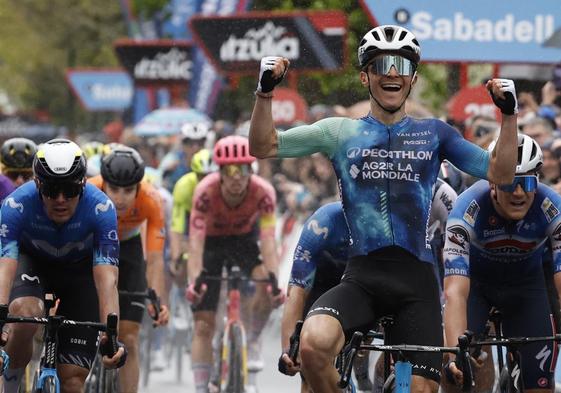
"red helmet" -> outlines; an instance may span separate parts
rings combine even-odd
[[[216,142],[214,149],[213,160],[217,165],[240,164],[251,164],[257,159],[249,154],[249,143],[247,138],[237,135],[233,135],[222,138]]]

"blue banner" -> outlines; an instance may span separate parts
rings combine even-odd
[[[166,9],[171,13],[171,17],[166,21],[164,23],[162,27],[162,32],[164,36],[176,39],[191,39],[192,35],[188,25],[189,18],[196,13],[200,6],[201,0],[171,0]]]
[[[543,45],[561,26],[561,3],[549,0],[515,0],[505,1],[471,0],[426,1],[412,0],[402,0],[398,2],[390,2],[382,0],[361,0],[362,5],[369,12],[373,24],[398,24],[410,29],[416,36],[420,43],[422,60],[433,61],[455,61],[506,63],[555,63],[561,61],[561,50]]]
[[[79,100],[84,108],[89,111],[121,111],[128,108],[131,104],[133,93],[133,85],[131,79],[125,71],[115,70],[69,70],[67,73],[67,80],[72,90]]]

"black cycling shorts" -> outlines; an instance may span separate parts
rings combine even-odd
[[[511,282],[503,285],[496,283],[489,284],[478,282],[472,278],[470,282],[470,292],[468,300],[468,329],[479,335],[483,333],[491,307],[495,306],[501,311],[503,332],[505,337],[541,337],[552,336],[555,332],[555,327],[549,304],[545,281],[542,272],[538,270],[537,274],[524,276],[519,282]],[[531,343],[520,346],[519,350],[522,358],[524,388],[529,389],[550,389],[555,386],[554,373],[557,351],[552,341]]]
[[[30,296],[43,300],[45,293],[54,293],[60,301],[57,311],[57,315],[62,315],[69,319],[80,321],[99,321],[99,310],[97,294],[92,272],[93,260],[89,258],[71,263],[65,263],[58,261],[49,261],[26,254],[20,250],[17,271],[10,296],[10,302],[15,299]],[[63,364],[71,364],[90,369],[97,352],[98,334],[96,330],[84,327],[64,327],[59,330],[58,337],[58,349],[57,362]]]
[[[203,259],[203,267],[207,274],[211,276],[220,276],[222,273],[222,267],[225,266],[229,269],[234,265],[240,266],[241,274],[247,277],[251,277],[252,272],[255,267],[261,264],[259,248],[255,236],[253,234],[242,236],[230,236],[206,237]],[[192,311],[216,311],[220,293],[221,281],[210,280],[206,283],[207,290],[201,302],[197,305],[192,307]]]
[[[146,269],[141,238],[140,236],[136,236],[130,239],[120,242],[119,269],[118,289],[133,292],[144,292],[147,290]],[[120,320],[126,320],[141,323],[143,318],[146,307],[145,302],[146,298],[144,297],[125,295],[119,294],[120,316]]]
[[[348,340],[356,330],[365,332],[376,327],[376,322],[380,317],[392,315],[395,321],[387,338],[387,344],[404,344],[438,346],[443,345],[443,337],[441,308],[439,298],[439,288],[433,265],[419,260],[413,255],[398,247],[388,247],[366,255],[352,258],[348,263],[341,283],[327,292],[314,303],[307,317],[319,314],[327,314],[339,320]],[[426,353],[420,352],[406,355],[408,361],[413,364],[413,374],[439,382],[442,359],[442,355],[438,353]]]

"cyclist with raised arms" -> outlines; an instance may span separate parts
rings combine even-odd
[[[193,155],[191,162],[191,171],[180,178],[175,185],[173,191],[173,204],[171,228],[169,237],[172,266],[172,273],[176,276],[180,276],[181,272],[176,271],[178,267],[184,266],[179,259],[187,252],[187,240],[189,217],[192,207],[192,201],[195,188],[199,182],[208,174],[218,169],[212,160],[212,152],[207,149],[202,149]],[[182,279],[185,277],[184,271]]]
[[[195,282],[203,270],[211,276],[221,276],[223,266],[230,268],[235,263],[246,276],[258,279],[267,279],[270,272],[277,274],[278,258],[275,237],[275,216],[276,196],[272,185],[264,179],[252,173],[251,165],[256,159],[250,155],[247,138],[240,136],[228,136],[217,141],[214,148],[213,160],[221,169],[205,177],[196,187],[190,219],[187,298],[193,303],[195,330],[193,337],[191,358],[196,393],[207,392],[213,362],[212,340],[215,329],[215,315],[219,298],[220,282],[210,281],[202,286],[200,292],[196,292]],[[282,293],[273,298],[269,293],[270,287],[264,283],[256,283],[255,293],[250,300],[242,296],[242,301],[249,302],[250,322],[245,325],[248,333],[249,359],[248,368],[259,369],[262,365],[249,366],[252,361],[257,359],[258,339],[272,309],[283,301]]]
[[[112,151],[104,155],[101,160],[101,175],[87,180],[105,192],[115,206],[118,220],[118,238],[120,242],[119,258],[120,262],[118,289],[131,292],[142,292],[147,290],[147,286],[154,289],[160,297],[164,292],[164,266],[163,255],[165,235],[164,209],[158,192],[153,186],[142,180],[144,176],[144,163],[137,150],[124,146],[116,146]],[[119,300],[121,311],[119,326],[119,337],[125,344],[130,353],[127,363],[119,373],[119,387],[124,392],[134,392],[138,391],[139,367],[139,357],[138,353],[140,325],[145,311],[145,298],[128,295],[120,295]],[[166,297],[164,295],[157,325],[167,324],[169,316]],[[145,261],[141,236],[141,227],[146,223],[146,263]],[[155,311],[150,306],[148,311],[153,315]]]
[[[57,313],[71,319],[85,321],[104,321],[109,313],[119,313],[117,290],[119,243],[116,237],[117,221],[114,207],[106,195],[93,186],[85,183],[86,159],[79,147],[67,139],[54,139],[42,145],[33,161],[34,181],[23,184],[3,202],[0,212],[0,304],[8,304],[11,315],[44,317],[43,302],[45,291],[54,292],[60,300]],[[87,328],[63,328],[59,333],[58,372],[63,392],[80,392],[97,351],[97,332]],[[4,389],[6,393],[16,393],[24,370],[31,357],[33,340],[37,325],[29,324],[6,325],[9,333],[6,349],[10,357],[10,369],[5,373]],[[119,350],[112,359],[104,357],[104,365],[113,367],[122,365],[126,358],[124,346],[119,343]]]
[[[557,294],[561,294],[561,234],[561,198],[554,190],[538,182],[538,172],[543,162],[543,154],[537,142],[528,136],[520,134],[516,175],[513,184],[503,186],[481,180],[469,188],[460,195],[447,223],[445,246],[445,290],[446,302],[444,315],[446,339],[449,344],[455,345],[459,336],[468,328],[477,335],[483,333],[491,307],[496,307],[501,311],[503,323],[503,334],[507,337],[552,336],[554,331],[542,265],[544,249],[549,241],[553,255],[554,277]],[[556,351],[553,342],[538,342],[519,347],[523,359],[522,375],[526,391],[552,391],[555,386],[553,378]],[[461,381],[462,373],[457,369],[453,357],[444,370],[457,381]]]
[[[26,138],[12,138],[5,141],[0,148],[0,161],[3,176],[0,176],[0,202],[16,188],[29,180],[33,177],[32,165],[34,156],[37,150],[36,144],[32,141]]]
[[[417,78],[416,71],[420,58],[420,47],[414,35],[403,27],[386,25],[374,28],[364,36],[359,45],[360,80],[370,93],[370,113],[361,119],[327,118],[310,125],[299,126],[280,133],[275,130],[272,115],[273,90],[287,72],[289,62],[287,58],[267,57],[262,60],[250,130],[251,153],[260,158],[305,156],[320,151],[330,158],[339,181],[344,212],[351,236],[350,257],[342,282],[326,293],[312,306],[303,327],[301,346],[302,370],[313,391],[325,393],[337,391],[338,374],[333,366],[335,358],[343,346],[346,334],[372,326],[376,319],[386,314],[393,314],[396,322],[392,331],[394,343],[441,345],[443,340],[438,285],[433,268],[434,260],[427,237],[427,225],[433,189],[442,160],[447,159],[461,170],[477,177],[486,178],[497,184],[511,184],[516,161],[517,102],[513,81],[500,79],[490,80],[486,86],[503,115],[500,138],[492,154],[464,139],[454,128],[436,119],[414,119],[405,114],[404,104]],[[410,356],[413,366],[412,386],[414,391],[436,392],[440,378],[441,354],[420,353]]]

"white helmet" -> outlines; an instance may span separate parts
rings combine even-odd
[[[382,53],[394,52],[412,61],[413,63],[418,64],[420,60],[420,46],[413,33],[402,27],[394,25],[382,25],[372,29],[363,36],[358,48],[358,58],[360,67],[363,68],[376,56]]]
[[[207,135],[209,131],[209,127],[207,123],[202,122],[200,123],[186,123],[182,126],[181,131],[181,135],[182,139],[199,140],[206,139]]]
[[[538,143],[532,138],[527,135],[518,133],[518,157],[515,175],[521,175],[530,172],[535,172],[539,170],[543,163],[543,153]],[[496,140],[493,140],[488,148],[488,152],[492,152],[496,144]]]

